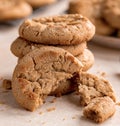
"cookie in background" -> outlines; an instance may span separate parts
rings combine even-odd
[[[55,0],[23,0],[30,4],[33,8],[37,8],[41,6],[51,4],[57,1]]]
[[[29,4],[24,1],[16,0],[0,0],[0,22],[3,22],[11,20],[20,19],[30,15],[32,12],[32,8]]]
[[[69,8],[68,13],[76,14],[74,13],[83,14],[81,15],[85,16],[90,19],[92,23],[96,26],[96,34],[105,35],[112,35],[115,31],[115,29],[111,27],[112,26],[108,24],[104,19],[102,12],[103,10],[104,0],[71,0],[69,4]]]

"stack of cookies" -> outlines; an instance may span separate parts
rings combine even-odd
[[[22,106],[32,111],[42,104],[44,100],[47,95],[60,95],[68,93],[76,90],[76,85],[72,84],[71,78],[77,73],[81,71],[86,71],[93,65],[94,61],[94,57],[91,51],[87,47],[87,43],[93,36],[95,32],[95,27],[88,19],[84,17],[79,14],[73,15],[67,15],[48,17],[38,18],[24,21],[22,25],[20,26],[19,31],[19,37],[12,43],[11,48],[12,53],[19,58],[18,63],[13,74],[12,87],[13,92],[16,99]],[[29,102],[29,107],[28,105]]]
[[[115,94],[112,87],[108,81],[94,75],[90,74],[86,72],[94,63],[94,57],[90,50],[85,47],[87,47],[87,43],[93,36],[95,32],[95,27],[88,19],[84,17],[79,14],[73,15],[66,15],[40,18],[29,20],[24,21],[22,25],[20,26],[19,31],[19,37],[12,43],[11,48],[12,53],[19,58],[18,63],[15,68],[12,79],[12,90],[17,102],[22,106],[28,110],[33,111],[43,104],[45,99],[49,95],[61,95],[69,93],[77,90],[80,97],[80,105],[85,106],[83,110],[84,116],[93,120],[98,123],[100,123],[104,121],[115,113],[115,105],[116,99]]]

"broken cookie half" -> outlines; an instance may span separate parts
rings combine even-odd
[[[40,49],[36,49],[32,51],[19,60],[19,61],[14,71],[12,81],[12,90],[15,97],[18,103],[25,108],[31,111],[33,111],[41,105],[42,105],[46,96],[56,91],[63,83],[61,82],[68,82],[67,84],[71,84],[70,85],[66,87],[68,88],[62,93],[66,93],[70,91],[68,90],[74,90],[74,86],[73,83],[69,83],[69,81],[72,77],[73,77],[74,73],[79,73],[82,69],[83,66],[81,62],[71,54],[68,52],[62,49],[54,47],[41,47]],[[59,90],[59,94],[61,92],[64,90],[62,89],[61,88],[62,91]]]
[[[109,96],[115,103],[116,99],[115,94],[111,85],[109,82],[109,81],[106,80],[101,77],[99,77],[95,75],[85,72],[82,72],[77,75],[76,76],[74,80],[75,83],[78,84],[78,92],[80,95],[80,103],[82,106],[86,106],[93,98],[100,97]]]

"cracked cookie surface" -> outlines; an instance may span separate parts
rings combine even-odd
[[[1,13],[0,20],[0,21],[4,21],[16,19],[23,18],[31,14],[32,13],[32,9],[30,5],[23,1],[13,0],[0,0],[0,13],[1,11],[0,15]]]
[[[52,45],[48,45],[33,43],[22,38],[19,37],[12,43],[11,48],[11,52],[16,56],[20,58],[22,57],[36,48],[40,48],[43,47],[48,46],[52,47]],[[80,44],[67,46],[57,45],[54,47],[59,47],[64,49],[66,50],[75,56],[76,56],[82,53],[87,46],[86,42],[84,42]]]
[[[15,97],[18,103],[25,108],[31,111],[33,111],[41,105],[42,105],[45,98],[48,95],[52,92],[53,92],[58,88],[62,81],[66,81],[73,77],[73,74],[76,73],[80,72],[83,66],[81,62],[71,54],[68,52],[62,49],[55,47],[41,47],[43,48],[33,50],[33,51],[29,53],[19,60],[19,61],[14,71],[12,81],[12,90]]]
[[[73,14],[69,15],[65,15],[49,17],[38,18],[30,20],[28,20],[24,21],[22,25],[21,25],[19,29],[19,33],[20,37],[24,38],[27,40],[38,43],[49,44],[58,45],[56,44],[65,45],[72,45],[79,44],[83,42],[88,41],[93,37],[95,32],[95,28],[93,24],[86,18],[82,16],[79,14]]]
[[[101,77],[96,76],[85,72],[83,72],[78,75],[76,75],[76,80],[75,80],[78,85],[78,92],[80,95],[80,103],[82,106],[86,106],[92,99],[98,97],[109,96],[114,102],[116,101],[116,97],[112,87],[109,82],[109,81],[106,80]]]

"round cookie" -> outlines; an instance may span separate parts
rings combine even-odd
[[[105,35],[111,35],[115,30],[108,24],[103,20],[102,12],[103,0],[71,0],[69,5],[69,9],[68,12],[74,14],[76,13],[81,14],[84,16],[86,16],[96,27],[96,34]]]
[[[103,12],[104,18],[111,26],[115,28],[120,29],[120,0],[104,0]]]
[[[27,2],[34,8],[36,8],[44,5],[49,4],[56,2],[56,0],[24,0]]]
[[[82,16],[79,14],[75,14],[71,15],[65,15],[49,17],[38,18],[38,19],[27,20],[21,25],[19,29],[19,33],[20,37],[24,38],[27,40],[38,43],[47,44],[58,45],[56,44],[65,45],[72,45],[79,44],[83,42],[88,41],[92,38],[95,32],[95,28],[93,24],[86,18]]]
[[[23,1],[15,0],[0,0],[0,13],[1,11],[0,15],[1,13],[0,17],[0,21],[4,21],[16,19],[23,18],[31,14],[32,13],[32,9],[30,5],[27,3]]]
[[[49,46],[53,47],[50,45],[45,45],[41,44],[33,43],[22,38],[19,37],[12,43],[11,48],[11,52],[16,56],[20,58],[22,57],[36,48],[40,48],[44,46]],[[66,50],[75,56],[81,54],[83,52],[87,45],[86,42],[83,42],[83,43],[75,45],[65,46],[60,45],[56,45],[56,47],[58,47],[62,48]]]
[[[43,104],[45,97],[58,88],[62,81],[66,81],[73,77],[74,73],[78,73],[81,71],[83,66],[81,62],[71,54],[68,52],[60,48],[54,47],[41,47],[40,49],[36,49],[29,53],[19,60],[19,61],[14,71],[12,79],[12,89],[14,96],[19,104],[25,108],[31,111],[33,111]],[[72,86],[74,85],[73,83]]]
[[[94,56],[92,52],[90,50],[86,49],[85,49],[82,54],[81,54],[75,57],[78,59],[79,59],[79,62],[80,60],[83,65],[83,69],[81,70],[86,71],[92,67],[94,63]]]

